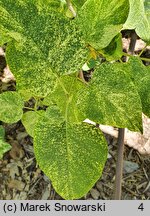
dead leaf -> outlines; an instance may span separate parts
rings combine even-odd
[[[43,193],[42,196],[41,200],[48,200],[49,196],[50,196],[51,186],[52,185],[48,184]]]
[[[22,132],[19,132],[17,135],[16,139],[19,141],[20,141],[29,135],[27,133],[26,131]]]
[[[0,47],[0,56],[5,56],[5,53],[2,47]]]
[[[126,128],[125,140],[125,144],[126,144],[130,147],[132,147],[137,150],[139,151],[139,153],[146,155],[150,155],[150,118],[146,117],[143,113],[142,120],[143,118],[143,134],[142,134],[138,132],[132,132],[127,129]]]
[[[16,160],[18,160],[22,158],[23,158],[24,154],[24,152],[20,144],[15,140],[11,140],[10,142],[12,146],[12,147],[9,153],[11,157],[12,158]]]
[[[21,191],[24,189],[25,185],[25,183],[21,181],[17,180],[13,179],[15,180],[11,180],[8,184],[8,187],[11,189],[15,189]]]
[[[139,153],[145,155],[150,155],[150,118],[146,117],[143,113],[142,117],[143,123],[143,134],[142,134],[138,132],[133,132],[127,129],[125,129],[125,144],[137,150],[138,150]],[[116,131],[113,127],[104,125],[99,125],[100,129],[105,133],[110,135],[116,138],[118,137],[118,131]]]
[[[7,83],[11,81],[15,81],[15,80],[14,76],[10,70],[8,65],[4,68],[4,72],[2,77],[0,77],[0,78],[3,83]]]
[[[15,176],[19,176],[19,172],[18,165],[14,162],[15,163],[10,163],[5,167],[8,168],[9,172],[10,170],[10,175],[11,179],[15,179]]]
[[[26,200],[27,198],[27,193],[23,191],[21,192],[18,194],[19,193],[15,194],[15,196],[13,198],[13,200]]]

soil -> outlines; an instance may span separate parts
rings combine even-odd
[[[54,200],[61,200],[62,198],[57,194],[52,185],[50,181],[39,168],[36,162],[33,149],[33,140],[27,133],[20,120],[18,123],[12,124],[6,124],[2,123],[6,131],[6,140],[12,145],[12,149],[9,152],[5,153],[3,158],[0,162],[0,199],[3,200],[39,200],[43,199]],[[135,150],[125,145],[124,158],[124,162],[128,161],[131,162],[131,165],[137,165],[132,169],[127,171],[126,162],[124,166],[124,170],[122,182],[122,200],[150,200],[150,157],[141,155]],[[98,200],[109,200],[113,199],[114,188],[115,172],[116,161],[117,151],[117,139],[108,135],[104,134],[108,142],[109,153],[107,162],[102,175],[100,179],[96,183],[90,191],[83,197],[80,199],[89,200],[93,199]],[[14,90],[15,86],[15,82],[11,81],[7,83],[2,83],[0,80],[0,92],[8,90]],[[5,58],[1,56],[0,59],[0,77],[3,73],[3,70],[6,66]],[[149,49],[143,52],[142,56],[148,58],[150,57],[150,53]],[[127,49],[128,43],[128,37],[126,42],[125,40],[124,43],[125,49]],[[28,105],[32,105],[33,101],[31,100]],[[135,52],[139,52],[142,50],[140,48]],[[145,64],[149,64],[146,61]]]

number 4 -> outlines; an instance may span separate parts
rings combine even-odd
[[[141,203],[138,208],[139,210],[143,211],[144,210],[143,203]]]

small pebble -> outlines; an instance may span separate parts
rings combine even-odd
[[[101,182],[99,180],[96,184],[96,188],[100,191],[102,190],[103,186]]]
[[[20,191],[22,191],[24,189],[25,185],[25,183],[17,180],[12,180],[8,183],[8,187],[11,189],[16,189]]]
[[[123,167],[123,171],[126,175],[126,173],[131,173],[135,171],[139,168],[139,165],[137,163],[129,161],[124,161]]]
[[[93,200],[98,200],[98,199],[100,195],[99,191],[93,188],[90,190],[91,196],[95,199]]]
[[[113,158],[112,157],[112,155],[108,153],[107,159]]]

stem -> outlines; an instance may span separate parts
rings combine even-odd
[[[38,99],[35,98],[35,101],[34,110],[37,110],[38,104]]]
[[[150,62],[150,59],[146,58],[140,57],[140,59],[145,61]]]
[[[68,94],[68,92],[65,87],[61,81],[59,76],[58,76],[56,72],[54,75],[58,81],[60,85],[64,91],[67,96]]]
[[[133,33],[132,31],[131,38],[131,39],[129,47],[129,51],[128,51],[130,55],[131,53],[133,55],[134,54],[135,44],[136,46],[137,35],[135,31]]]
[[[117,155],[116,172],[115,185],[114,196],[114,200],[119,200],[121,199],[122,187],[121,180],[122,182],[122,178],[123,162],[124,145],[124,143],[125,129],[123,128],[119,128],[118,137],[118,148]],[[136,44],[137,36],[135,32],[134,31],[131,35],[131,39],[128,53],[133,55],[134,53],[135,46]]]
[[[69,9],[73,15],[73,17],[76,17],[76,11],[74,9],[70,0],[66,0],[67,5]]]
[[[146,44],[143,49],[141,51],[138,56],[140,57],[143,53],[145,50],[147,46]]]
[[[150,62],[150,59],[149,58],[141,57],[139,56],[141,60],[145,61]],[[123,55],[128,57],[133,56],[127,53],[123,52]]]
[[[35,111],[35,109],[33,108],[28,107],[24,107],[22,108],[30,110]]]
[[[116,171],[115,186],[114,200],[120,200],[121,198],[121,194],[122,188],[121,183],[122,177],[123,161],[124,144],[124,140],[125,130],[124,128],[119,128],[118,139],[118,147],[117,156]]]
[[[79,71],[79,75],[78,75],[80,79],[81,79],[83,83],[87,83],[84,78],[83,71]]]

